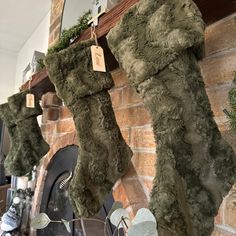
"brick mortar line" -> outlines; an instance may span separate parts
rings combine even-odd
[[[138,175],[138,179],[143,189],[143,191],[146,196],[148,203],[150,200],[150,194],[149,190],[145,185],[141,177],[141,176]]]
[[[155,148],[151,149],[145,148],[132,148],[131,146],[133,153],[143,153],[156,154],[156,149]]]
[[[222,207],[222,221],[224,225],[225,223],[225,215],[226,201],[227,197],[223,200]]]
[[[136,177],[126,177],[124,178],[124,182],[128,182],[132,181],[136,180],[134,181],[139,180],[138,176],[134,176]]]
[[[225,116],[217,116],[219,117],[214,117],[215,122],[219,125],[227,125],[228,121],[227,117]]]
[[[139,177],[145,180],[150,181],[152,182],[154,179],[154,177],[150,176],[143,175],[139,175]]]
[[[133,207],[131,206],[138,206],[136,205],[140,206],[140,204],[142,206],[146,204],[144,203],[148,203],[147,199],[142,202],[138,201],[137,201],[130,203],[129,201],[129,204],[125,209],[131,208],[133,211]],[[140,209],[142,207],[138,208]]]
[[[236,48],[234,47],[232,48],[225,48],[224,50],[224,48],[221,50],[211,53],[202,59],[203,60],[199,62],[203,63],[205,63],[203,62],[209,60],[207,59],[217,58],[225,55],[232,54],[236,53]]]
[[[125,87],[121,89],[121,101],[122,107],[124,104],[124,99],[125,101],[124,96],[124,89]]]
[[[53,125],[57,126],[58,124],[59,123],[63,121],[70,121],[74,119],[71,117],[70,118],[60,119],[53,121],[49,121],[45,123],[40,124],[43,125]]]
[[[141,106],[145,107],[144,104],[145,103],[139,102],[138,103],[125,105],[120,106],[116,108],[114,108],[114,111],[120,111],[118,110],[133,108]],[[148,113],[148,110],[147,111]]]
[[[152,131],[152,124],[147,124],[145,125],[138,126],[134,126],[128,127],[131,129],[150,129],[150,127]]]
[[[117,190],[115,189],[118,188],[121,183],[122,185],[122,183],[121,179],[118,179],[114,185],[112,189],[113,191]]]
[[[58,122],[64,121],[73,120],[73,117],[71,117],[62,119],[61,118],[55,121],[55,122],[59,123]]]
[[[228,233],[232,233],[236,234],[236,229],[232,227],[227,225],[225,225],[221,224],[223,225],[215,224],[215,227],[222,230],[226,231]]]
[[[115,86],[115,85],[108,91],[111,92],[117,90],[124,90],[126,88],[132,86],[127,82],[128,83],[120,86]]]
[[[112,93],[113,93],[118,90],[123,90],[123,88],[127,87],[125,86],[121,87],[117,87],[113,86],[109,91],[108,89],[109,94]]]
[[[219,84],[211,85],[210,87],[206,87],[206,92],[217,91],[224,89],[228,89],[233,88],[233,83],[231,82],[225,82],[227,83]],[[233,73],[232,75],[232,81],[233,79]]]

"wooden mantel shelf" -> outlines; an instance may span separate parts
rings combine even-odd
[[[106,35],[109,31],[120,19],[123,14],[139,0],[123,0],[115,7],[107,13],[103,15],[99,18],[99,24],[96,28],[96,33],[99,39],[99,42],[104,49],[106,57],[108,64],[108,69],[111,70],[119,66],[114,57],[110,51],[105,38]],[[212,23],[236,11],[236,2],[232,0],[194,0],[198,6],[202,13],[204,21],[208,24]],[[56,91],[53,85],[49,80],[46,69],[34,75],[31,83],[32,91],[39,99],[45,93],[51,91]],[[86,29],[82,34],[82,35],[75,40],[75,43],[80,41],[85,40],[90,38],[90,29]],[[20,89],[21,91],[27,89],[29,85],[29,82],[24,83]]]
[[[132,6],[139,1],[137,0],[123,0],[123,1],[107,13],[103,15],[99,18],[99,24],[96,28],[96,32],[98,39],[99,37],[99,42],[104,49],[106,57],[111,57],[113,58],[105,61],[108,61],[113,63],[109,65],[108,66],[110,70],[111,70],[118,66],[118,65],[115,59],[111,53],[108,47],[104,36],[108,33],[111,28],[120,20],[120,18],[124,13],[126,11]],[[55,89],[52,83],[50,82],[46,69],[45,69],[38,73],[33,76],[31,84],[32,91],[39,99],[45,93],[51,91],[55,91]],[[85,40],[90,38],[91,36],[91,31],[92,30],[88,29],[82,33],[82,35],[75,40],[75,43],[79,41]],[[29,82],[24,83],[20,88],[21,91],[27,89],[29,86]]]
[[[46,68],[45,70],[44,68],[43,70],[36,74],[32,76],[31,88],[31,92],[39,99],[41,99],[42,95],[48,92],[53,92],[55,91],[55,87],[54,86],[49,79]],[[25,90],[29,88],[29,81],[28,81],[20,87],[20,91],[21,91]]]

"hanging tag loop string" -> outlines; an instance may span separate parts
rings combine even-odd
[[[91,26],[91,39],[94,39],[95,41],[96,46],[99,46],[98,43],[97,37],[95,29],[95,25],[93,23]]]
[[[32,77],[31,75],[30,77],[28,85],[28,89],[30,93],[31,90],[31,87]]]
[[[33,66],[31,62],[30,64],[30,73],[28,87],[29,93],[31,93],[31,88],[32,78],[33,70]]]
[[[91,52],[92,62],[93,70],[96,71],[102,72],[106,72],[105,60],[104,56],[104,52],[102,48],[102,47],[99,46],[96,32],[95,31],[95,26],[93,23],[91,26],[91,39],[94,39],[95,43],[95,45],[92,45],[91,48]]]
[[[32,73],[33,75],[32,70],[32,64],[30,64],[31,68],[31,74],[29,79],[28,88],[29,92],[30,93],[26,94],[26,107],[29,108],[35,108],[35,99],[34,94],[31,93]]]

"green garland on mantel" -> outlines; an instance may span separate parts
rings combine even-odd
[[[228,96],[230,108],[230,111],[229,111],[225,109],[224,110],[225,113],[229,119],[230,125],[231,130],[235,132],[236,132],[236,71],[234,77],[233,82],[234,86],[235,84],[234,88],[232,88],[229,92]]]
[[[59,41],[54,44],[53,46],[48,49],[48,54],[50,54],[58,52],[70,46],[71,42],[72,41],[76,38],[81,35],[81,33],[89,27],[88,22],[90,21],[91,17],[91,11],[87,11],[89,12],[86,12],[78,19],[77,24],[73,26],[68,29],[65,29],[63,30],[61,35]]]

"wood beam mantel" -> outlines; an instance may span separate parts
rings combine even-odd
[[[106,57],[106,61],[108,62],[108,69],[112,70],[118,66],[118,64],[108,47],[105,37],[109,31],[120,19],[123,14],[139,0],[124,0],[107,13],[103,15],[99,18],[99,24],[96,28],[96,33],[99,39],[99,42],[104,49]],[[236,11],[236,1],[230,0],[194,0],[198,6],[203,15],[203,18],[207,24],[212,23]],[[49,80],[46,69],[34,75],[31,84],[32,88],[32,92],[39,98],[45,93],[51,91],[56,91],[53,85]],[[89,39],[91,35],[90,29],[86,29],[74,42],[75,43],[84,40]],[[27,82],[21,86],[20,90],[24,90],[28,88],[30,82]]]
[[[96,28],[96,32],[98,39],[99,37],[99,42],[104,49],[106,57],[110,57],[107,61],[112,62],[108,64],[108,69],[111,70],[118,66],[118,64],[108,48],[105,38],[105,36],[109,31],[120,19],[123,14],[132,6],[140,0],[123,0],[123,1],[107,13],[103,15],[99,18],[99,24]],[[46,69],[45,69],[40,72],[34,75],[32,79],[31,85],[32,91],[36,96],[36,97],[41,98],[42,94],[43,94],[50,91],[55,91],[55,89],[53,85],[50,81],[48,77]],[[73,43],[74,43],[91,38],[91,31],[92,30],[88,29],[83,32],[81,36],[76,39]],[[29,81],[28,81],[20,87],[20,91],[27,89],[29,86]]]
[[[122,15],[136,3],[140,0],[123,0],[122,2],[112,9],[107,13],[103,15],[99,18],[99,24],[96,28],[96,33],[98,38],[100,38],[104,36],[109,32],[111,28],[113,28],[120,19]],[[88,39],[91,37],[91,31],[90,29],[86,29],[80,37],[79,36],[77,40],[75,40],[76,42]]]
[[[45,70],[44,68],[43,70],[39,72],[32,76],[31,87],[31,92],[39,99],[41,99],[42,95],[48,92],[53,92],[55,91],[55,87],[54,86],[49,79],[46,68]],[[21,91],[25,90],[29,88],[29,81],[28,81],[20,87],[20,91]]]

